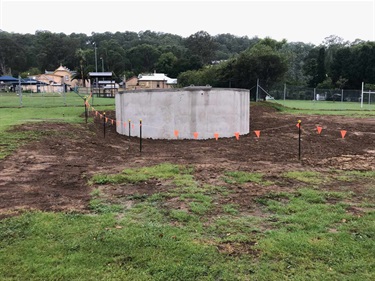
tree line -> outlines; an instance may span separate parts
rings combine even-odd
[[[257,37],[237,36],[230,34],[221,34],[213,36],[204,31],[199,31],[185,38],[174,34],[155,32],[149,30],[140,32],[93,33],[90,35],[73,33],[69,35],[47,31],[37,31],[33,34],[25,34],[11,33],[0,30],[0,75],[26,76],[42,73],[46,70],[54,70],[61,64],[76,72],[76,78],[87,78],[90,71],[113,71],[116,81],[143,73],[160,72],[178,80],[180,86],[197,85],[210,85],[216,87],[250,88],[256,84],[257,79],[261,80],[264,87],[268,88],[280,83],[318,88],[360,89],[362,81],[368,84],[375,84],[375,42],[357,39],[352,43],[334,35],[329,36],[318,46],[301,42],[288,42],[284,40],[279,41],[269,38],[262,39]]]

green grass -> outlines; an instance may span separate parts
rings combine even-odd
[[[342,202],[334,204],[326,204],[325,197],[334,195],[309,189],[303,189],[291,197],[288,203],[276,201],[271,199],[266,202],[266,208],[274,214],[276,221],[265,237],[258,242],[262,253],[261,261],[267,262],[268,267],[262,265],[262,275],[273,280],[280,280],[286,277],[290,280],[372,280],[375,276],[373,268],[375,261],[375,256],[371,253],[375,251],[374,235],[375,231],[375,211],[370,212],[359,217],[346,211],[348,206]],[[344,195],[339,193],[336,197],[340,198]]]
[[[311,179],[318,174],[310,172],[291,174],[293,179],[303,179],[313,187],[297,189],[293,192],[271,193],[256,199],[258,209],[262,216],[250,215],[242,212],[243,207],[232,203],[218,204],[231,195],[225,187],[204,185],[193,179],[193,168],[165,163],[159,165],[134,169],[127,169],[118,175],[94,177],[91,183],[94,187],[90,204],[91,214],[29,212],[17,217],[2,220],[0,226],[0,274],[4,280],[219,280],[342,280],[373,280],[375,276],[373,269],[375,262],[375,220],[374,203],[360,216],[349,211],[354,196],[351,192],[320,191]],[[171,186],[168,190],[143,197],[128,208],[111,201],[102,184],[104,179],[106,184],[125,186],[152,179]],[[373,176],[370,172],[347,172],[359,180]],[[318,173],[329,182],[336,181],[337,173]],[[254,177],[259,183],[262,177],[258,175]]]
[[[262,173],[228,172],[217,177],[227,182],[226,186],[205,185],[193,177],[194,167],[164,163],[159,165],[125,170],[118,174],[97,174],[91,179],[92,189],[88,214],[36,212],[25,212],[20,216],[0,220],[0,280],[223,280],[375,280],[375,210],[374,171],[333,171],[325,172],[303,171],[287,171],[280,175],[280,180],[296,181],[296,185],[305,186],[292,192],[270,193],[249,199],[249,206],[238,205],[231,200],[233,184],[253,183],[260,186],[270,184]],[[40,132],[16,133],[9,131],[14,125],[32,121],[63,122],[77,123],[82,122],[82,108],[71,107],[42,108],[29,107],[19,108],[0,108],[0,124],[1,155],[9,153],[20,144],[43,136]],[[124,188],[128,185],[136,185],[146,181],[157,181],[167,187],[164,191],[149,195],[136,193],[125,198],[111,198],[106,190],[106,184]],[[362,199],[356,195],[355,190],[325,191],[320,188],[326,184],[338,187],[346,182],[368,188]],[[121,201],[132,200],[131,206],[126,207]],[[353,207],[363,209],[360,214],[351,211]],[[113,106],[102,106],[106,109]]]
[[[0,92],[0,108],[11,108],[24,107],[28,108],[30,107],[34,108],[65,107],[84,107],[84,100],[83,102],[84,95],[79,96],[79,95],[73,92],[63,93],[22,93],[22,99],[15,93],[8,93]],[[114,105],[114,98],[99,98],[95,97],[89,101],[92,106],[110,106]]]
[[[177,186],[182,185],[188,185],[194,184],[191,174],[192,170],[188,167],[183,167],[175,165],[168,163],[165,163],[155,166],[136,169],[127,169],[123,170],[120,174],[98,174],[93,176],[91,183],[100,184],[106,184],[137,183],[146,181],[150,179],[172,179]]]
[[[20,99],[14,94],[0,94],[0,159],[2,159],[20,146],[30,141],[40,137],[45,133],[41,132],[26,131],[18,132],[10,132],[14,126],[31,122],[68,123],[80,123],[84,122],[84,109],[82,100],[75,93],[68,93],[66,100],[70,102],[65,106],[59,102],[46,104],[41,97],[29,97],[30,100],[27,106],[22,107],[12,106],[16,102]],[[114,99],[102,98],[94,98],[94,102],[99,105],[95,106],[95,110],[114,110]],[[52,100],[55,98],[62,98],[59,96],[45,98]]]
[[[360,103],[352,102],[344,102],[318,101],[294,100],[279,100],[275,101],[261,102],[258,104],[262,104],[266,103],[280,111],[288,113],[296,114],[333,115],[342,115],[349,116],[366,117],[375,115],[375,104],[364,104],[363,108],[360,107]]]
[[[287,179],[292,179],[308,184],[315,185],[323,183],[326,181],[328,181],[326,177],[322,174],[318,172],[312,171],[290,171],[288,172],[282,173],[282,177],[289,178]]]

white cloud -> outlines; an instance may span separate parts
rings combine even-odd
[[[311,0],[287,1],[283,0],[263,1],[185,1],[181,0],[169,1],[134,1],[114,0],[110,1],[66,0],[33,1],[29,0],[0,0],[0,29],[10,32],[25,33],[33,33],[37,30],[48,30],[52,32],[79,33],[130,31],[138,32],[148,30],[176,34],[186,37],[198,31],[203,30],[213,35],[225,33],[241,36],[256,36],[263,38],[267,36],[279,40],[310,42],[316,44],[321,43],[325,37],[336,35],[350,41],[357,39],[370,40],[375,41],[375,0],[359,1],[329,1]]]

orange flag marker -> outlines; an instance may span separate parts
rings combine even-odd
[[[178,130],[174,130],[174,134],[176,138],[178,137],[179,133],[179,131]]]
[[[214,136],[216,140],[218,140],[219,134],[218,133],[214,133]]]
[[[111,120],[111,124],[113,125],[114,124],[114,120],[112,118]]]
[[[106,124],[108,122],[108,118],[106,116],[105,120]]]
[[[258,139],[260,136],[260,130],[255,130],[254,132]]]
[[[345,136],[347,132],[346,130],[341,130],[341,134],[342,138],[345,138]]]
[[[194,134],[194,139],[198,139],[198,132],[194,132],[194,133],[193,136]]]
[[[234,134],[237,140],[239,140],[240,134],[239,136],[239,132],[235,132],[235,134]]]
[[[298,123],[296,125],[298,129],[300,127],[300,123]]]
[[[317,128],[316,126],[318,134],[321,134],[322,128],[321,126],[317,126]]]

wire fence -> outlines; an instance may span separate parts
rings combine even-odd
[[[278,85],[267,90],[259,84],[252,91],[255,96],[255,100],[274,100],[287,106],[301,109],[344,110],[375,110],[375,91],[364,91],[362,102],[362,90],[330,89],[323,89],[286,85]]]
[[[78,93],[74,92],[50,93],[30,93],[0,92],[0,108],[8,108],[27,107],[42,108],[61,107],[84,106],[84,98],[89,96],[89,94]],[[115,99],[93,97],[91,101],[91,105],[115,105]]]
[[[362,90],[318,89],[286,85],[279,85],[269,89],[260,85],[253,87],[250,92],[254,100],[273,100],[286,106],[299,109],[326,110],[367,110],[375,111],[375,91],[366,91],[363,95],[363,101],[361,101],[362,95]],[[44,93],[29,93],[25,92],[21,93],[13,92],[0,92],[0,108],[33,107],[45,108],[52,107],[75,106],[82,106],[84,101],[84,97],[89,95],[89,88],[83,88],[76,92]],[[91,105],[114,105],[114,99],[103,98],[92,95]]]

